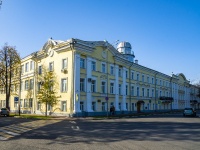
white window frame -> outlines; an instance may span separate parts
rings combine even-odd
[[[106,81],[101,81],[101,93],[105,94],[106,92]]]
[[[67,78],[62,78],[61,81],[61,92],[67,92]],[[63,82],[66,81],[65,83]]]
[[[96,62],[94,61],[92,61],[91,64],[92,71],[96,71]]]
[[[114,75],[114,65],[110,65],[110,74],[113,75]]]
[[[106,73],[106,63],[102,63],[101,66],[101,71],[102,73]]]
[[[52,61],[53,62],[49,62],[49,71],[53,71],[54,69],[54,62]]]
[[[91,83],[91,92],[96,92],[96,80],[92,80]]]
[[[67,110],[67,102],[65,101],[61,101],[61,110],[62,112],[66,112]]]
[[[80,91],[83,92],[85,91],[85,78],[80,78]],[[83,82],[82,83],[82,81],[83,81]]]
[[[80,68],[83,68],[84,70],[85,66],[85,59],[84,58],[80,58]]]
[[[110,85],[110,94],[114,94],[114,82],[111,82]]]
[[[69,59],[65,58],[63,59],[62,60],[62,69],[66,69],[68,66],[68,60]],[[65,61],[66,61],[66,62],[65,63]]]

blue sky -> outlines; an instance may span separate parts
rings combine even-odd
[[[136,57],[139,61],[139,64],[164,73],[169,75],[173,72],[174,74],[183,73],[189,81],[200,80],[200,71],[199,67],[200,61],[199,57],[200,53],[200,0],[3,0],[0,12],[0,46],[3,46],[5,42],[16,47],[22,57],[24,57],[35,51],[39,50],[50,37],[57,40],[66,40],[70,38],[78,38],[82,40],[95,41],[106,40],[111,43],[115,42],[117,40],[130,42],[134,51]]]

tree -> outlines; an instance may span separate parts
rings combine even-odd
[[[6,108],[10,109],[9,104],[9,103],[11,92],[11,91],[15,90],[19,85],[18,85],[20,81],[15,79],[19,78],[20,73],[19,75],[20,62],[21,62],[20,56],[17,51],[15,47],[11,46],[8,46],[6,43],[0,50],[0,87],[3,88],[3,86],[5,91],[6,97]]]
[[[38,78],[39,84],[39,90],[37,94],[37,99],[38,97],[39,102],[45,104],[45,110],[46,108],[45,115],[46,117],[47,115],[47,105],[50,105],[52,107],[57,104],[58,100],[58,96],[56,96],[58,87],[58,84],[56,79],[56,75],[54,71],[49,71],[46,67],[42,67],[42,72],[43,73],[39,74]]]

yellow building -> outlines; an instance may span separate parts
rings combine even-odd
[[[164,111],[174,109],[182,109],[186,107],[196,107],[200,102],[199,98],[192,96],[192,89],[198,89],[190,84],[190,83],[182,73],[170,76],[149,68],[140,65],[137,60],[134,60],[135,57],[130,42],[122,42],[118,44],[117,48],[114,47],[106,41],[84,41],[77,39],[70,39],[66,41],[61,41],[49,39],[44,45],[41,50],[37,51],[22,59],[21,91],[18,96],[11,95],[10,104],[11,111],[16,112],[18,111],[18,102],[16,97],[20,97],[21,109],[22,113],[30,113],[43,114],[45,111],[45,107],[37,101],[37,97],[38,87],[40,83],[38,81],[38,74],[42,73],[42,66],[44,65],[56,73],[59,85],[58,93],[59,97],[59,101],[57,105],[52,108],[48,105],[48,113],[54,115],[62,115],[71,116],[76,114],[89,116],[94,115],[106,115],[112,105],[114,107],[117,114],[126,113],[160,111]],[[5,96],[2,92],[0,96],[0,106],[5,108]],[[196,100],[195,104],[190,100]]]

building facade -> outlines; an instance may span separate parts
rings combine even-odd
[[[41,114],[45,113],[45,106],[37,101],[37,94],[40,84],[38,80],[38,74],[42,74],[42,66],[45,66],[56,73],[59,85],[58,92],[58,104],[52,107],[48,105],[48,113],[54,115],[64,115],[68,116],[79,115],[85,115],[89,116],[98,115],[106,115],[110,109],[114,105],[116,113],[132,113],[139,112],[162,111],[177,109],[183,109],[186,107],[192,107],[199,108],[200,100],[197,96],[198,88],[190,83],[186,78],[183,73],[177,74],[173,74],[170,76],[155,70],[140,65],[135,58],[130,42],[122,42],[118,44],[117,48],[114,47],[106,41],[84,41],[77,39],[70,39],[66,41],[61,41],[49,39],[44,45],[41,50],[37,51],[22,59],[21,68],[21,91],[15,91],[19,94],[11,95],[10,102],[10,110],[17,113],[20,103],[20,109],[22,113],[32,113]],[[0,96],[0,107],[5,107],[5,95],[2,89]]]

